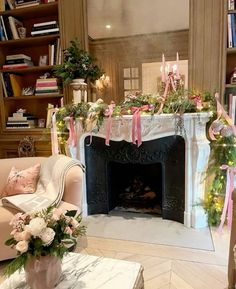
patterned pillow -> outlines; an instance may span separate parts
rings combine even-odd
[[[24,194],[33,193],[36,191],[38,179],[39,179],[40,168],[40,164],[36,164],[36,165],[27,169],[21,171],[12,166],[12,168],[8,177],[7,182],[1,194],[1,197],[8,196],[10,196],[20,194]]]

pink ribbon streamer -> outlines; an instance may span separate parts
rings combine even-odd
[[[236,136],[236,128],[232,120],[227,113],[221,104],[219,100],[219,93],[216,93],[215,96],[217,107],[217,119],[215,120],[218,120],[222,117],[227,121],[228,125],[232,128],[234,136]],[[211,140],[216,140],[215,135],[216,134],[212,128],[212,123],[209,128],[209,135]]]
[[[59,147],[57,133],[56,116],[57,111],[55,108],[54,112],[51,117],[51,145],[52,155],[56,155],[59,154]]]
[[[106,136],[105,143],[108,147],[110,144],[110,137],[112,125],[112,116],[114,108],[114,104],[110,104],[108,107],[108,111],[106,115],[108,116],[108,120],[106,126]]]
[[[173,79],[173,75],[171,74],[169,74],[167,79],[164,92],[163,97],[163,102],[162,102],[158,111],[158,114],[161,114],[162,113],[164,104],[167,97],[168,91],[170,87],[170,83],[174,91],[176,91],[176,87],[175,87]]]
[[[133,114],[132,121],[132,140],[133,144],[137,144],[138,148],[142,143],[141,136],[141,122],[140,111],[143,111],[148,110],[149,106],[147,105],[145,105],[141,107],[132,107],[131,109]]]
[[[69,118],[69,137],[67,141],[70,146],[76,147],[77,143],[76,133],[75,128],[75,124],[74,119],[71,115]]]
[[[218,230],[220,232],[222,232],[222,229],[226,219],[227,217],[227,223],[228,227],[231,227],[232,223],[232,214],[233,208],[232,193],[234,189],[234,176],[236,172],[236,167],[231,167],[227,165],[222,165],[221,168],[223,170],[227,170],[227,175],[226,190],[224,204],[222,213],[221,217],[221,221]]]

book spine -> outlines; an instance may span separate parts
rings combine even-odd
[[[234,0],[228,0],[228,10],[234,10],[235,9],[235,5]]]
[[[33,25],[33,28],[44,26],[53,25],[57,25],[57,21],[50,21],[46,22],[36,23]]]
[[[7,35],[5,23],[2,14],[0,17],[1,22],[1,26],[2,26],[5,38],[5,40],[8,40],[8,35]]]
[[[229,14],[227,15],[228,21],[228,48],[232,48],[233,47],[232,38],[232,30],[231,15]]]
[[[5,10],[5,0],[0,0],[0,12],[4,12]]]
[[[8,18],[10,26],[12,33],[13,39],[18,40],[16,39],[20,39],[19,37],[15,23],[15,19],[16,20],[14,17],[10,16]]]
[[[36,86],[36,91],[40,91],[47,90],[45,91],[50,90],[58,90],[58,86],[46,86],[40,87]]]
[[[51,29],[57,28],[59,27],[55,24],[51,24],[51,25],[40,26],[34,27],[33,26],[32,31],[41,31]]]
[[[6,60],[5,64],[7,65],[12,64],[22,64],[26,63],[27,64],[32,65],[33,63],[27,59],[25,59],[21,58],[20,60],[20,58],[18,59]]]
[[[18,69],[27,68],[31,66],[32,65],[25,64],[27,63],[24,63],[20,64],[15,64],[3,65],[2,69],[3,68],[5,70]]]
[[[41,34],[45,34],[59,32],[59,28],[51,28],[53,29],[48,29],[36,31],[32,31],[31,34],[32,36]]]
[[[6,60],[11,60],[20,59],[24,59],[31,60],[31,57],[24,54],[18,54],[14,55],[8,55],[6,56]]]
[[[235,22],[235,15],[233,12],[231,15],[231,21],[232,35],[232,43],[233,47],[236,47],[236,37]]]

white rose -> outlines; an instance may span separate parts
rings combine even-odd
[[[73,228],[77,228],[79,225],[79,223],[76,219],[72,218],[71,223],[71,224]]]
[[[43,218],[37,217],[33,219],[32,219],[27,227],[27,230],[34,236],[39,236],[43,230],[44,229],[45,229],[47,225]]]
[[[27,251],[28,249],[28,242],[26,241],[19,241],[16,245],[16,250],[20,252],[21,253],[23,253]]]
[[[51,244],[53,240],[55,235],[55,231],[51,228],[47,228],[49,227],[45,228],[39,236],[40,237],[42,241],[44,246],[47,246]]]

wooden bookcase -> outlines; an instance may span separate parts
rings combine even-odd
[[[5,18],[12,16],[23,22],[27,32],[26,38],[13,40],[0,41],[0,68],[5,63],[6,55],[19,54],[24,54],[30,56],[35,66],[21,69],[8,70],[7,72],[13,73],[22,76],[24,87],[34,86],[37,78],[47,72],[52,73],[53,66],[38,66],[40,55],[48,55],[49,51],[49,45],[53,43],[59,38],[61,43],[61,50],[65,49],[71,40],[77,37],[81,40],[82,45],[85,49],[87,41],[86,20],[86,13],[84,13],[86,4],[86,0],[59,0],[57,1],[25,8],[8,10],[0,13]],[[21,108],[40,119],[45,119],[46,123],[47,113],[47,108],[49,103],[54,105],[60,107],[62,99],[65,104],[71,101],[71,93],[68,88],[62,89],[59,94],[23,96],[5,97],[1,82],[0,87],[0,158],[13,157],[18,157],[18,149],[19,141],[26,136],[30,136],[35,140],[36,155],[41,156],[47,156],[51,154],[50,137],[50,132],[45,128],[39,128],[37,125],[33,128],[24,128],[10,129],[6,127],[7,120],[16,110]],[[34,23],[47,22],[48,21],[57,20],[60,28],[59,33],[40,36],[31,36],[32,27]],[[1,68],[0,72],[5,72]]]
[[[231,83],[231,77],[233,72],[236,67],[236,44],[233,44],[233,47],[229,47],[228,42],[228,15],[233,14],[234,14],[236,18],[236,9],[234,10],[229,10],[228,7],[228,0],[224,0],[224,26],[225,28],[224,39],[223,60],[223,65],[224,65],[223,69],[224,73],[223,74],[222,89],[222,93],[224,96],[224,103],[228,108],[229,104],[229,94],[231,94],[235,95],[236,93],[236,83],[234,84]]]

